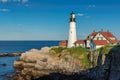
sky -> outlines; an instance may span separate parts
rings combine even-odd
[[[109,30],[110,31],[120,40],[120,0],[0,0],[0,40],[66,40],[68,37],[69,23],[70,13],[73,11],[76,15],[76,21],[77,27],[76,25],[77,33],[77,38],[80,39],[85,39],[85,37],[95,30],[95,31],[99,31],[102,29],[105,31]]]

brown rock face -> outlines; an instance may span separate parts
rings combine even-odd
[[[81,70],[77,60],[75,60],[72,56],[68,55],[57,56],[53,56],[54,52],[55,51],[51,51],[51,48],[47,47],[45,47],[40,50],[38,50],[34,49],[29,51],[22,54],[19,61],[15,61],[14,64],[14,66],[16,70],[18,78],[28,79],[28,80],[32,78],[33,79],[35,79],[45,75],[48,75],[52,73],[56,73],[71,74],[79,72]],[[17,77],[16,78],[17,80]]]

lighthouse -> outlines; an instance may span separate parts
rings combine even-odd
[[[76,46],[74,44],[77,39],[76,34],[76,27],[75,14],[72,12],[70,15],[70,19],[69,28],[68,41],[67,47],[70,48]]]

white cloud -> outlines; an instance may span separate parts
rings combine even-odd
[[[76,16],[88,18],[90,18],[90,16],[86,14],[81,13],[77,13]]]
[[[0,12],[9,12],[11,10],[7,9],[0,9]]]
[[[97,6],[93,5],[89,5],[88,7],[91,8],[95,8]]]
[[[7,2],[21,2],[26,3],[30,0],[0,0],[0,2],[6,3]]]
[[[1,2],[5,3],[9,1],[7,0],[0,0],[0,2]]]
[[[84,16],[86,14],[78,13],[77,16]]]

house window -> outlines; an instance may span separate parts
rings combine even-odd
[[[101,37],[101,40],[103,40],[103,37]]]
[[[100,37],[100,34],[99,35]]]
[[[97,40],[99,40],[99,37],[97,37]]]

